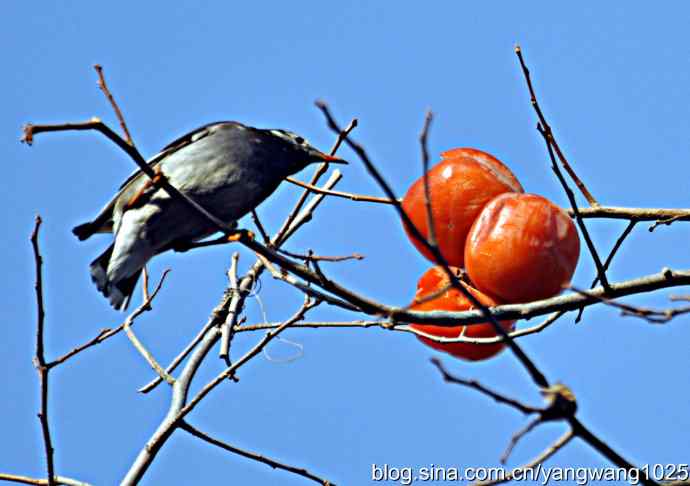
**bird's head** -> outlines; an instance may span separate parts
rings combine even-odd
[[[271,138],[273,143],[280,148],[286,160],[293,168],[292,172],[297,172],[312,163],[326,162],[330,163],[347,164],[348,162],[338,157],[329,155],[315,148],[303,137],[293,132],[282,129],[268,129],[263,131],[266,136]]]

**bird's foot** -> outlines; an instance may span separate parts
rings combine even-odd
[[[252,231],[244,229],[240,229],[229,235],[225,238],[229,242],[236,242],[246,238],[246,239],[255,240],[255,235]]]

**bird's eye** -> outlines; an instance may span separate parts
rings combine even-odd
[[[305,141],[305,139],[299,136],[295,138],[295,142],[300,145],[302,145]]]

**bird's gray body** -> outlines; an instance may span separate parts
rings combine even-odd
[[[174,186],[224,222],[232,224],[256,207],[275,190],[284,178],[299,171],[310,163],[324,160],[324,155],[306,143],[302,138],[284,130],[263,130],[245,126],[234,122],[222,122],[205,126],[173,142],[150,160],[149,164]],[[91,264],[91,275],[99,290],[104,293],[114,307],[122,309],[126,307],[141,270],[150,258],[179,244],[190,243],[215,233],[215,228],[195,211],[152,184],[147,176],[140,171],[130,177],[94,221],[77,227],[74,232],[82,240],[95,233],[112,231],[115,235],[114,244]]]

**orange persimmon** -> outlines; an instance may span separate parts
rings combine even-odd
[[[507,303],[522,303],[551,297],[561,292],[564,285],[570,282],[578,261],[580,246],[578,233],[571,219],[565,211],[542,196],[531,194],[512,194],[499,195],[486,205],[470,230],[465,249],[465,266],[471,281],[478,289]]]
[[[442,153],[442,160],[428,171],[431,206],[437,243],[442,254],[450,265],[462,267],[464,263],[464,251],[467,234],[482,208],[494,197],[505,192],[523,192],[522,187],[510,170],[496,158],[485,152],[470,148],[458,148]],[[424,178],[422,177],[413,183],[403,199],[402,206],[411,220],[423,236],[429,238],[424,188]],[[433,262],[433,256],[424,246],[413,237],[407,227],[403,225],[408,236],[415,247],[427,258]]]
[[[425,296],[430,296],[448,286],[449,280],[441,267],[437,266],[428,270],[421,278],[418,283],[417,290],[411,309],[421,311],[441,310],[448,311],[461,311],[470,310],[475,308],[469,301],[462,292],[455,288],[450,288],[431,300],[426,300]],[[506,346],[502,343],[483,344],[463,343],[441,343],[422,336],[417,336],[423,343],[437,350],[443,351],[459,358],[470,361],[484,360],[496,355]],[[470,338],[486,338],[498,336],[494,327],[490,322],[476,324],[455,326],[450,327],[425,324],[410,324],[412,328],[434,336],[452,338],[462,336]],[[475,288],[462,283],[465,288],[485,306],[490,307],[497,305],[496,301]],[[504,330],[509,331],[513,329],[514,321],[501,321],[500,323]]]

